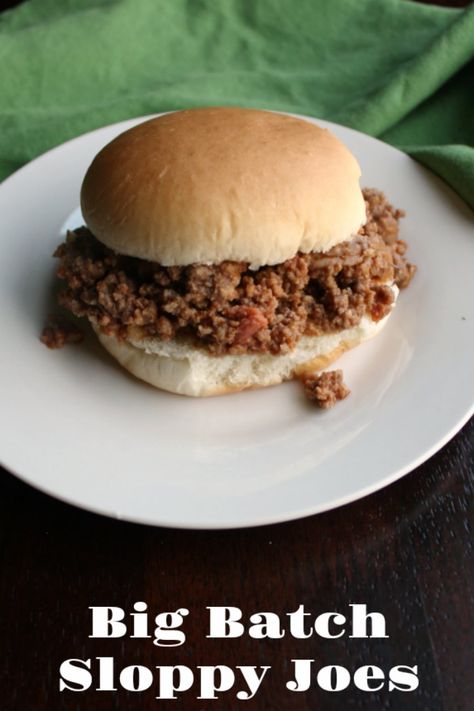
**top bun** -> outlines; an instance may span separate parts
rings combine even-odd
[[[365,205],[359,185],[360,170],[357,161],[345,146],[330,132],[302,119],[267,111],[233,108],[203,108],[166,114],[143,123],[121,134],[98,153],[88,170],[81,190],[81,207],[86,224],[98,239],[116,252],[160,263],[165,266],[221,262],[225,260],[249,262],[253,268],[279,263],[291,258],[298,252],[325,251],[356,233],[365,220]]]

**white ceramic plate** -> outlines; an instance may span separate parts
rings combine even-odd
[[[134,379],[116,365],[90,336],[84,345],[51,352],[37,340],[46,316],[52,310],[55,261],[50,257],[66,226],[75,227],[82,221],[77,207],[81,179],[94,154],[117,134],[144,119],[137,119],[99,129],[58,147],[25,166],[0,186],[0,299],[2,318],[1,378],[1,463],[30,484],[63,500],[100,513],[139,522],[189,528],[227,528],[265,524],[305,516],[345,504],[389,484],[428,458],[459,430],[473,410],[474,298],[474,237],[471,211],[439,180],[400,152],[361,133],[322,121],[344,141],[360,160],[364,185],[383,189],[395,205],[407,210],[401,234],[410,244],[410,257],[420,268],[410,288],[402,293],[391,320],[380,336],[346,355],[339,361],[353,394],[329,412],[319,412],[306,403],[299,384],[290,383],[268,389],[208,399],[190,399],[158,391]]]

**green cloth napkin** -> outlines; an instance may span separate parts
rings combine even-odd
[[[474,5],[466,10],[440,8],[402,0],[31,0],[0,16],[0,179],[50,147],[89,130],[121,119],[167,110],[205,105],[235,105],[292,111],[346,124],[398,146],[439,174],[474,208],[474,107],[473,64],[468,64],[474,55]]]

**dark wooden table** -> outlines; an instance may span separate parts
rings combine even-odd
[[[474,708],[474,553],[473,548],[474,424],[472,420],[443,450],[398,483],[350,506],[300,521],[258,529],[229,532],[187,532],[145,527],[106,519],[60,503],[36,491],[2,470],[0,479],[0,711],[75,709],[95,710],[172,708],[207,709],[233,709],[239,706],[264,710],[381,709],[428,711],[467,711]],[[59,693],[59,665],[64,659],[114,657],[118,669],[135,663],[147,666],[183,664],[195,670],[198,665],[267,665],[272,667],[254,700],[237,702],[233,693],[223,694],[218,701],[197,701],[195,687],[178,701],[156,702],[156,685],[144,693],[94,691]],[[273,611],[283,617],[303,604],[313,617],[322,612],[338,611],[347,616],[350,603],[363,603],[385,615],[389,639],[351,639],[348,635],[327,641],[316,635],[308,639],[255,640],[246,635],[236,639],[207,639],[207,606],[239,606],[245,618],[256,611]],[[145,600],[152,614],[189,607],[186,645],[172,649],[158,648],[148,639],[91,640],[90,605],[116,605],[130,613],[134,602]],[[315,671],[328,664],[344,666],[350,671],[367,664],[380,666],[385,672],[397,664],[418,665],[419,688],[409,693],[382,691],[368,694],[351,686],[347,691],[331,693],[318,688],[315,672],[311,690],[298,694],[284,688],[291,675],[291,659],[314,659]]]

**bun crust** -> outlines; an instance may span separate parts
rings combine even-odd
[[[255,354],[243,355],[212,356],[200,349],[174,341],[164,342],[153,339],[142,342],[119,342],[115,337],[105,335],[93,324],[94,329],[102,345],[121,365],[136,377],[156,387],[173,393],[197,397],[219,395],[251,388],[264,387],[281,383],[304,374],[324,369],[349,349],[372,337],[382,329],[389,316],[376,323],[365,316],[358,326],[333,334],[316,337],[302,337],[293,352],[281,356]]]
[[[204,108],[170,113],[145,122],[123,133],[102,149],[89,167],[82,186],[81,205],[85,221],[95,236],[116,252],[160,263],[165,266],[199,263],[217,263],[228,260],[249,262],[253,268],[283,262],[299,252],[325,251],[356,233],[365,220],[365,205],[359,185],[360,170],[356,160],[345,146],[330,132],[304,120],[272,112],[232,108]]]

